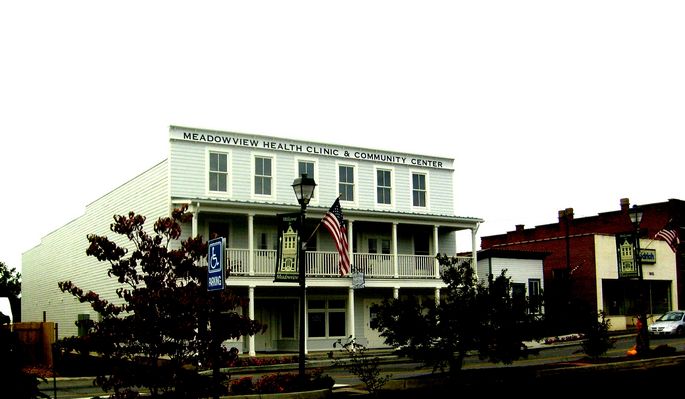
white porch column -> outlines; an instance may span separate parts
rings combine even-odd
[[[394,278],[398,278],[399,276],[398,268],[397,235],[397,223],[393,223],[392,226],[392,247]]]
[[[199,212],[200,204],[196,203],[192,211],[193,215],[192,216],[192,237],[197,237],[198,235],[198,226]]]
[[[254,275],[254,214],[250,213],[248,216],[248,261],[249,275],[252,276]]]
[[[473,261],[472,266],[474,270],[477,270],[477,238],[476,238],[479,225],[476,225],[476,228],[472,229],[471,228],[472,240],[472,257]]]
[[[355,338],[354,307],[354,289],[350,286],[348,289],[348,328],[347,335],[353,339]]]
[[[435,290],[435,303],[436,307],[439,306],[440,302],[440,288],[436,287]]]
[[[355,271],[356,265],[354,260],[353,247],[354,249],[353,242],[353,221],[348,219],[347,222],[347,232],[348,250],[348,254],[350,259],[351,267],[351,271]]]
[[[399,287],[394,287],[393,290],[393,298],[395,299],[399,299]]]
[[[439,233],[438,235],[439,226],[434,224],[433,229],[433,239],[435,251],[434,252],[436,255],[440,253],[439,244]],[[440,278],[439,263],[438,259],[436,257],[434,260],[434,275],[436,278]]]
[[[255,286],[251,285],[249,288],[249,300],[248,315],[251,321],[255,319],[255,312],[254,305],[255,299],[254,292]],[[249,356],[256,356],[255,345],[255,334],[249,335],[248,342],[249,353],[248,351]]]

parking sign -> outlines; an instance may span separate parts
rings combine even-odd
[[[225,277],[224,272],[224,255],[225,239],[221,237],[209,241],[208,246],[208,291],[224,290],[224,281]]]

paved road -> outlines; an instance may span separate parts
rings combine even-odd
[[[479,360],[477,356],[466,358],[464,369],[471,369],[501,367],[512,367],[547,364],[557,362],[566,362],[578,360],[585,357],[578,344],[562,344],[539,350],[538,354],[532,354],[527,359],[519,360],[510,365],[498,365]],[[92,379],[82,378],[61,378],[56,380],[57,388],[57,399],[96,398],[100,395],[107,397],[100,388],[92,384]],[[405,361],[385,364],[381,365],[382,375],[390,374],[392,379],[397,379],[421,375],[430,374],[432,370],[418,363]],[[333,377],[338,385],[356,385],[360,383],[357,378],[341,368],[328,367],[325,373]],[[625,355],[626,351],[634,345],[634,337],[620,337],[615,344],[615,348],[610,350],[605,356],[609,357],[620,357]],[[665,343],[681,352],[685,351],[685,338],[652,339],[650,343],[652,349]],[[53,380],[49,380],[39,386],[42,391],[54,399]],[[251,375],[256,378],[264,374],[271,374],[275,371],[251,372],[243,375]],[[296,373],[296,369],[288,371]]]

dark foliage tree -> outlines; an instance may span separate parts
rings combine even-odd
[[[95,382],[104,389],[113,391],[116,398],[138,397],[139,386],[147,388],[153,397],[172,397],[179,398],[204,396],[219,388],[198,373],[198,364],[209,367],[217,366],[237,355],[237,350],[224,350],[220,344],[225,340],[262,332],[266,327],[237,312],[237,308],[247,306],[247,300],[228,291],[207,292],[207,267],[199,265],[201,259],[206,258],[207,244],[201,237],[189,238],[179,242],[182,224],[192,217],[185,206],[172,212],[172,217],[160,218],[154,225],[154,234],[150,235],[144,229],[145,218],[132,212],[127,216],[116,215],[110,227],[111,231],[127,238],[133,244],[131,252],[103,236],[89,235],[88,255],[109,263],[108,277],[117,279],[120,287],[116,289],[117,303],[108,301],[93,291],[86,292],[69,281],[59,283],[60,289],[89,304],[100,316],[99,322],[90,322],[88,336],[84,339],[73,338],[61,341],[63,348],[97,352],[108,364],[99,374]]]
[[[21,292],[21,273],[18,273],[15,268],[9,268],[5,263],[0,261],[0,297],[18,298]]]
[[[614,346],[614,341],[609,334],[610,324],[610,320],[606,320],[606,314],[603,310],[596,313],[593,312],[589,314],[585,323],[583,331],[584,338],[581,345],[584,353],[594,359],[596,359],[604,355],[610,349]]]
[[[20,305],[21,283],[21,273],[17,272],[15,268],[10,268],[5,263],[0,261],[0,297],[8,297],[11,305],[14,321],[17,322],[20,320]]]
[[[455,375],[462,367],[464,359],[470,351],[478,351],[481,358],[496,362],[509,363],[527,354],[523,341],[531,331],[532,317],[527,314],[525,300],[518,304],[511,298],[510,279],[503,273],[494,280],[491,276],[487,285],[479,282],[471,264],[458,258],[437,255],[443,270],[442,279],[448,286],[441,291],[441,304],[421,303],[413,296],[403,300],[395,299],[387,300],[373,308],[378,314],[371,327],[379,330],[386,343],[397,348],[401,353],[432,366],[436,370],[448,370]]]

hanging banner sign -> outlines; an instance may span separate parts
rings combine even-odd
[[[209,241],[208,246],[208,291],[223,290],[225,282],[224,265],[224,260],[225,238],[221,237]]]
[[[278,240],[275,275],[274,282],[290,282],[299,283],[299,260],[301,240],[300,234],[299,223],[300,213],[291,213],[287,214],[278,214]]]
[[[618,278],[636,278],[640,276],[640,272],[636,255],[635,234],[618,234],[616,237],[616,244],[618,268]]]
[[[365,277],[363,272],[360,272],[355,270],[351,273],[350,273],[352,277],[352,288],[355,289],[360,289],[365,288]]]

